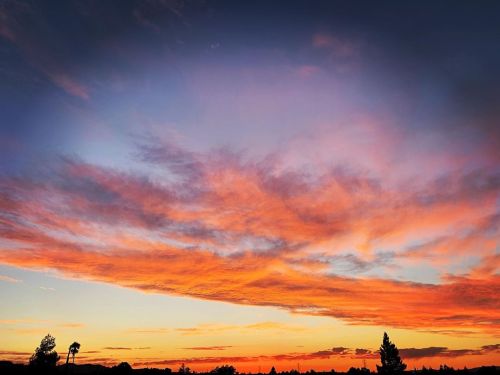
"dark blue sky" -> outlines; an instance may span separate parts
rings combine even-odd
[[[335,35],[339,40],[357,44],[363,52],[355,78],[366,74],[375,93],[359,105],[367,107],[381,105],[372,101],[373,95],[379,95],[381,102],[398,102],[401,90],[413,97],[414,105],[409,116],[422,118],[422,124],[430,124],[425,113],[443,111],[445,116],[456,116],[453,126],[473,121],[478,130],[491,130],[498,119],[500,76],[499,21],[500,7],[496,1],[383,2],[363,1],[272,1],[121,1],[119,5],[111,1],[98,2],[56,1],[2,1],[0,10],[1,20],[0,60],[2,136],[23,143],[63,142],[68,131],[61,111],[53,111],[54,107],[74,106],[83,111],[91,108],[95,111],[109,102],[122,101],[125,107],[129,99],[154,113],[166,105],[174,122],[187,114],[176,115],[176,108],[190,102],[184,80],[192,68],[206,64],[248,67],[267,65],[312,65],[327,70],[335,69],[325,50],[308,48],[314,34]],[[125,80],[134,86],[135,97],[123,98],[109,87],[112,80]],[[144,92],[144,85],[157,86],[150,89],[168,98],[168,104]],[[337,56],[336,64],[352,64],[352,56]],[[351,84],[351,90],[366,90]]]

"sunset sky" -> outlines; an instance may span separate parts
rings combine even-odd
[[[240,372],[299,369],[344,370],[365,364],[374,370],[384,330],[396,344],[407,367],[500,365],[500,1],[191,1],[185,0],[103,1],[0,1],[0,359],[26,363],[44,335],[51,332],[63,357],[73,340],[82,344],[76,363],[115,364],[125,360],[135,367],[177,368],[183,363],[198,371],[232,363]]]

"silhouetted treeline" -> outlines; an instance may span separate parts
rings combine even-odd
[[[169,375],[173,374],[180,375],[246,375],[239,372],[231,365],[218,366],[208,372],[195,372],[183,364],[179,367],[177,372],[173,372],[170,368],[160,369],[152,368],[134,369],[126,361],[112,367],[87,364],[78,365],[74,364],[76,355],[79,351],[81,346],[78,342],[74,342],[69,346],[65,365],[56,365],[61,358],[55,350],[56,345],[54,336],[47,334],[35,350],[29,361],[29,365],[17,364],[7,361],[0,361],[0,375],[121,375],[142,374]],[[407,366],[402,360],[395,344],[391,342],[388,335],[384,333],[383,340],[379,350],[381,365],[376,365],[377,371],[372,373],[367,367],[358,368],[352,367],[346,372],[337,372],[333,370],[325,372],[318,372],[312,370],[302,373],[296,370],[278,372],[273,365],[268,375],[337,375],[343,374],[350,375],[368,375],[372,374],[385,375],[494,375],[500,375],[500,366],[485,366],[473,369],[455,369],[446,365],[442,365],[437,369],[423,367],[422,369],[407,370]],[[73,363],[68,363],[71,354]],[[260,371],[258,375],[263,375]]]

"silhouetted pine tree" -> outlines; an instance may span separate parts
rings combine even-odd
[[[381,366],[377,365],[377,370],[379,374],[390,375],[402,374],[406,368],[406,364],[403,363],[399,355],[399,352],[397,348],[394,343],[389,340],[389,336],[384,332],[383,342],[380,348]]]

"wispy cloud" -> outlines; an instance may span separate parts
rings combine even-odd
[[[212,324],[208,323],[190,327],[185,327],[175,328],[175,331],[185,335],[198,335],[218,333],[229,331],[247,331],[251,332],[260,331],[286,331],[290,332],[295,331],[304,331],[308,329],[306,327],[271,321],[266,321],[243,325],[232,324],[234,325],[220,324]]]
[[[85,324],[83,323],[63,323],[58,325],[61,327],[64,328],[84,328],[85,326]]]
[[[338,57],[351,57],[359,53],[359,46],[351,40],[344,37],[337,36],[329,33],[315,33],[312,38],[312,45],[316,48],[324,49],[328,50],[332,53]]]
[[[55,288],[51,287],[39,286],[39,289],[46,291],[53,292],[57,291],[56,290]]]
[[[26,352],[14,351],[10,351],[2,350],[1,352],[0,350],[0,355],[3,356],[28,356],[32,354],[33,353]]]
[[[2,319],[0,320],[0,324],[46,324],[50,321],[46,320],[43,320],[26,318],[24,319]]]
[[[151,348],[149,347],[116,347],[110,346],[108,347],[103,347],[102,350],[119,351],[126,350],[124,351],[135,350],[146,350]]]
[[[126,347],[105,347],[101,349],[105,350],[131,350],[134,348]]]
[[[25,318],[23,319],[0,319],[0,324],[7,325],[37,325],[42,327],[51,326],[56,326],[62,328],[81,328],[86,327],[84,323],[73,322],[69,322],[59,323],[55,321],[51,320],[43,320],[37,319]]]
[[[181,348],[185,350],[206,351],[220,351],[225,350],[229,348],[232,348],[232,346],[198,346],[196,347],[191,347]]]
[[[37,11],[35,6],[31,4],[14,1],[9,1],[0,5],[0,18],[1,22],[0,31],[0,36],[4,38],[18,47],[29,64],[42,73],[56,86],[65,91],[68,94],[86,100],[90,99],[89,89],[69,73],[70,69],[63,64],[61,58],[54,58],[59,55],[53,51],[63,47],[52,45],[53,41],[45,39],[45,35],[51,35],[53,32],[53,26],[46,22],[44,14]]]
[[[6,275],[1,275],[0,273],[0,281],[11,283],[18,283],[22,282],[22,280],[11,277]]]
[[[153,327],[151,328],[131,328],[127,330],[127,332],[143,334],[161,334],[168,333],[172,331],[173,330],[169,328],[159,327]]]

